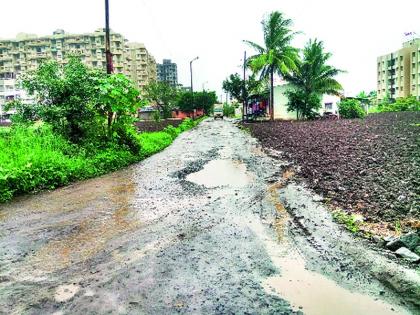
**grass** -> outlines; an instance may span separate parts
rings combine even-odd
[[[159,132],[145,132],[137,135],[137,139],[141,147],[140,154],[134,154],[127,148],[111,144],[106,147],[92,151],[70,143],[62,137],[54,133],[48,125],[35,125],[30,127],[16,126],[6,129],[0,128],[0,202],[5,202],[10,200],[15,196],[30,192],[46,189],[52,189],[66,185],[77,180],[81,180],[101,175],[121,168],[150,156],[168,147],[180,133],[197,125],[202,119],[196,121],[186,120],[176,128],[172,127]]]
[[[341,210],[336,210],[332,212],[333,218],[333,219],[339,223],[344,225],[350,232],[355,233],[359,232],[361,224],[362,224],[362,220],[360,220],[360,217],[354,214],[348,214],[345,212]]]

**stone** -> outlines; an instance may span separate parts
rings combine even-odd
[[[416,247],[420,246],[420,236],[418,233],[414,232],[403,235],[403,236],[400,237],[400,241],[404,244],[403,245],[412,251],[413,251],[417,248]]]
[[[412,262],[419,262],[420,260],[420,256],[414,253],[407,248],[405,247],[400,247],[395,253],[405,259]]]
[[[388,248],[390,250],[395,251],[404,246],[404,245],[401,241],[400,239],[396,239],[391,241],[386,244],[386,248]]]

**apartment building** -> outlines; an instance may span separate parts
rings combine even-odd
[[[170,85],[174,87],[178,87],[177,67],[176,63],[172,63],[170,59],[163,59],[163,63],[157,65],[157,73],[158,81],[162,82],[166,82]]]
[[[402,97],[414,96],[420,99],[420,37],[403,43],[403,47],[397,51],[377,58],[377,98],[380,101],[387,97],[394,99]]]
[[[29,34],[19,34],[15,39],[7,40],[0,40],[0,106],[8,100],[18,98],[25,99],[26,97],[17,84],[17,79],[22,72],[36,69],[41,62],[48,59],[54,59],[64,64],[70,55],[78,55],[85,64],[89,66],[106,70],[105,45],[105,33],[103,29],[98,29],[94,33],[78,34],[68,34],[61,30],[57,30],[50,36],[39,37]],[[149,82],[156,79],[156,63],[154,58],[147,50],[143,44],[131,43],[120,34],[111,31],[111,49],[113,56],[114,73],[122,73],[130,77],[140,89]]]
[[[133,82],[137,82],[139,88],[141,89],[150,82],[157,80],[157,71],[156,62],[154,58],[147,50],[144,44],[140,43],[128,43],[126,46],[126,53],[127,65],[125,73]]]

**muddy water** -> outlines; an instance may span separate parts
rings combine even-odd
[[[376,300],[372,297],[358,293],[353,292],[341,287],[333,281],[317,273],[310,271],[305,268],[305,260],[296,252],[293,253],[289,252],[287,256],[274,259],[275,264],[281,271],[281,275],[268,278],[263,283],[263,287],[269,292],[275,293],[280,297],[289,301],[295,310],[301,309],[306,315],[335,315],[382,314],[380,315],[410,314],[382,301]]]
[[[264,231],[264,226],[254,223],[257,221],[250,221],[249,227],[261,238],[270,257],[275,266],[279,269],[280,273],[263,280],[262,285],[267,293],[274,294],[283,299],[287,300],[295,311],[301,311],[306,315],[394,315],[396,314],[407,315],[411,314],[406,310],[379,300],[365,294],[354,292],[342,287],[337,283],[321,274],[311,271],[307,269],[305,260],[294,246],[293,244],[289,244],[288,239],[284,237],[279,241],[274,239]]]
[[[252,181],[252,176],[247,171],[246,165],[242,162],[228,159],[217,159],[211,161],[204,165],[203,169],[197,172],[190,174],[185,179],[198,185],[202,185],[208,188],[213,188],[222,186],[241,187],[245,186]]]

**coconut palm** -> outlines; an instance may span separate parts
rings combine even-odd
[[[323,41],[313,40],[309,40],[303,51],[303,58],[297,62],[297,67],[292,73],[285,76],[285,79],[291,83],[294,88],[288,93],[289,101],[289,110],[296,110],[298,117],[305,118],[310,118],[314,116],[315,111],[321,107],[322,94],[340,95],[343,89],[340,83],[334,77],[343,71],[327,64],[327,62],[331,56],[331,53],[324,52]]]
[[[290,43],[296,33],[291,31],[292,20],[284,18],[283,13],[274,10],[267,18],[262,21],[264,40],[264,45],[262,46],[251,41],[243,41],[256,50],[257,53],[249,58],[247,64],[255,72],[260,73],[261,79],[270,80],[270,117],[272,121],[274,118],[273,112],[274,106],[274,74],[285,75],[296,68],[296,61],[298,57],[298,50],[290,45]]]

